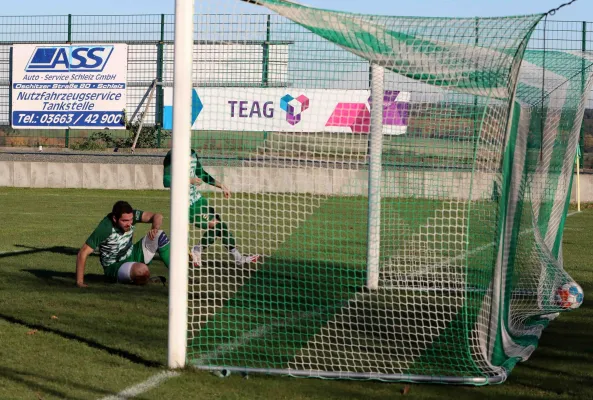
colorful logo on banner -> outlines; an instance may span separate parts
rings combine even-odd
[[[286,112],[286,119],[289,124],[294,125],[298,124],[301,120],[301,116],[303,112],[309,108],[309,100],[305,95],[301,95],[296,98],[292,97],[292,96],[288,94],[281,98],[280,108]]]
[[[345,127],[349,127],[353,133],[370,133],[370,122],[371,116],[369,108],[366,103],[338,103],[332,114],[329,118],[325,126]],[[407,126],[408,120],[409,102],[398,102],[397,98],[400,92],[398,91],[385,91],[383,102],[383,126]],[[372,105],[372,98],[369,98],[369,105]]]

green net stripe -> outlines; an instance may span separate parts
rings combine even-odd
[[[257,4],[262,5],[288,18],[316,34],[369,61],[383,66],[401,75],[437,86],[468,93],[504,98],[509,96],[508,83],[511,77],[510,66],[517,55],[517,51],[541,18],[543,14],[497,18],[430,18],[374,16],[339,12],[312,8],[281,0],[251,0]]]

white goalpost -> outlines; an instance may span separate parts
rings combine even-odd
[[[180,368],[185,367],[187,339],[188,263],[189,259],[187,250],[189,235],[187,222],[189,218],[189,195],[188,184],[190,176],[189,170],[190,158],[189,148],[191,133],[191,104],[193,48],[193,30],[194,0],[175,0],[175,31],[173,106],[172,163],[171,209],[171,254],[169,300],[168,368]]]
[[[379,286],[379,266],[381,234],[381,183],[382,161],[383,135],[383,108],[384,76],[385,72],[384,68],[378,65],[371,65],[371,94],[372,102],[371,107],[370,136],[369,140],[370,142],[368,192],[369,215],[368,226],[368,233],[367,278],[367,288],[371,290],[376,290]]]

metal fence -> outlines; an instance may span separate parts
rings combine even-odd
[[[196,15],[193,75],[194,86],[275,87],[360,89],[369,88],[369,66],[367,62],[314,35],[303,28],[280,16],[262,14],[236,15]],[[11,45],[21,43],[128,43],[128,69],[127,110],[131,113],[136,110],[155,79],[158,83],[155,98],[147,112],[144,123],[154,134],[154,140],[142,144],[151,147],[169,147],[169,132],[163,128],[164,89],[172,85],[173,57],[174,15],[155,15],[109,16],[54,16],[0,17],[0,146],[37,146],[76,147],[95,131],[74,129],[57,130],[53,129],[15,130],[10,127]],[[546,21],[539,24],[529,44],[530,49],[572,51],[593,50],[593,22]],[[201,148],[207,153],[235,153],[254,151],[265,139],[267,132],[193,132],[194,146]],[[581,141],[584,168],[593,168],[593,103],[588,100]],[[126,130],[111,130],[109,134],[116,138],[129,138],[133,133]],[[406,82],[392,79],[393,84],[405,86]]]

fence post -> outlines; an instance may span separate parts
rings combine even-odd
[[[262,86],[267,87],[269,84],[269,55],[271,35],[271,15],[269,14],[267,15],[266,32],[266,39],[263,45],[262,83]]]
[[[71,44],[72,40],[72,15],[68,13],[68,19],[67,44]],[[69,148],[69,141],[70,129],[68,126],[65,131],[65,148]]]
[[[163,81],[164,59],[165,22],[165,14],[161,14],[160,31],[160,40],[157,46],[157,67],[156,100],[155,105],[156,109],[155,111],[157,130],[157,147],[161,148],[161,132],[163,124],[163,110],[164,102]]]
[[[478,115],[480,115],[478,111],[478,96],[474,94],[473,98],[474,102],[474,106],[473,110],[474,116],[473,126],[474,130],[474,137],[475,143],[477,143],[480,132],[478,131],[479,121]],[[476,50],[479,45],[479,24],[480,20],[476,16],[475,21],[475,38],[474,43]],[[477,72],[479,67],[477,59],[476,61],[475,66]]]
[[[13,83],[13,46],[11,46],[9,50],[9,67],[8,65],[9,71],[9,89],[8,93],[9,99],[8,98],[9,124],[11,128],[12,126],[12,121],[13,123],[12,116],[12,99],[13,87],[12,89]]]
[[[580,150],[579,154],[580,168],[584,167],[583,160],[584,162],[584,120],[581,125],[579,140],[579,146]],[[585,52],[587,48],[586,43],[587,26],[587,22],[583,20],[582,25],[582,51]],[[582,58],[581,73],[581,92],[584,92],[585,88],[585,60],[586,59]],[[586,102],[590,95],[585,96],[585,111],[587,106]]]

